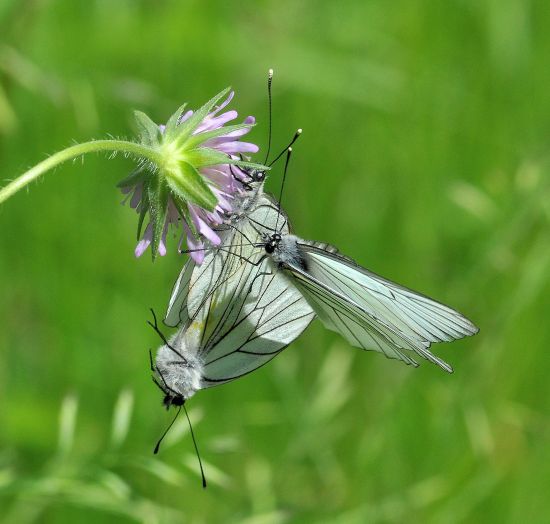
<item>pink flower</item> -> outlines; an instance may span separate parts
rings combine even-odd
[[[166,125],[156,126],[142,113],[137,114],[138,122],[142,128],[142,141],[150,147],[156,147],[162,155],[167,157],[166,162],[159,166],[143,165],[119,184],[123,192],[128,195],[131,207],[139,213],[138,238],[146,215],[149,214],[149,221],[135,249],[135,256],[140,257],[150,245],[154,259],[157,252],[163,257],[166,253],[166,238],[171,228],[176,234],[181,225],[179,247],[181,252],[184,237],[192,258],[200,264],[204,257],[204,244],[206,240],[215,245],[220,245],[220,239],[214,230],[231,210],[233,197],[242,191],[242,184],[239,179],[244,175],[238,166],[251,166],[241,156],[258,152],[258,147],[254,144],[240,140],[256,122],[252,116],[247,117],[242,124],[223,127],[239,117],[235,110],[223,111],[233,98],[234,93],[225,90],[196,112],[179,110]],[[225,100],[216,107],[215,103],[226,94]]]

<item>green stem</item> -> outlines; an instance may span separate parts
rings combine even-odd
[[[120,140],[98,140],[74,145],[54,154],[45,160],[36,165],[8,184],[0,190],[0,204],[18,191],[23,188],[49,170],[58,165],[68,160],[73,159],[87,153],[107,151],[118,151],[135,154],[140,157],[145,158],[158,165],[161,164],[162,157],[159,152],[151,148],[138,143]]]

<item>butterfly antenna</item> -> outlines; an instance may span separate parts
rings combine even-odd
[[[278,202],[278,213],[275,227],[275,231],[279,230],[278,229],[278,223],[281,211],[281,204],[283,193],[287,172],[290,159],[292,152],[292,147],[288,147],[284,170]]]
[[[154,454],[157,454],[159,450],[161,443],[173,425],[177,419],[181,411],[181,406],[180,406],[174,417],[172,421],[163,433],[162,435],[158,441],[154,449]]]
[[[268,135],[268,145],[266,153],[266,157],[264,163],[265,165],[269,157],[271,147],[272,133],[272,87],[273,73],[273,69],[269,69],[267,86],[268,90],[268,130],[269,128]]]
[[[288,150],[288,148],[292,146],[300,136],[302,132],[301,128],[296,131],[294,136],[293,138],[282,150],[275,158],[275,159],[268,164],[268,167],[271,167],[276,161],[280,159],[283,154]]]
[[[202,463],[193,430],[191,422],[187,410],[184,404],[183,407],[189,426],[192,439],[195,449],[199,464],[202,478],[202,484],[203,488],[207,488],[207,484]]]

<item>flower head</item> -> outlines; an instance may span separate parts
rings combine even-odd
[[[242,124],[225,126],[239,116],[235,110],[223,111],[235,94],[227,89],[217,95],[197,111],[185,110],[185,104],[165,124],[158,126],[143,113],[136,111],[136,119],[140,128],[142,143],[158,151],[162,160],[159,164],[144,163],[118,184],[122,191],[129,196],[131,206],[139,213],[138,242],[135,251],[137,257],[141,256],[150,245],[153,257],[166,254],[166,237],[170,227],[177,229],[181,223],[182,229],[179,248],[186,237],[189,253],[197,263],[201,263],[204,257],[203,247],[205,239],[218,246],[220,239],[213,228],[223,222],[224,215],[232,210],[231,203],[235,194],[241,191],[242,185],[237,174],[241,172],[236,166],[266,168],[243,160],[243,155],[259,151],[256,145],[240,140],[255,123],[255,119],[249,115]],[[147,214],[149,218],[142,237],[141,233]],[[225,100],[216,105],[225,96]]]

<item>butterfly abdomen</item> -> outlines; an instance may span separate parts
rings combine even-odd
[[[339,253],[339,249],[334,246],[328,243],[322,242],[309,241],[305,240],[300,240],[300,243],[311,246],[313,246],[327,252],[332,253]]]

